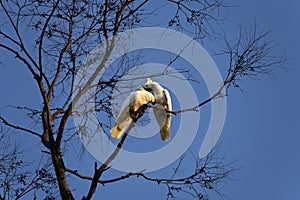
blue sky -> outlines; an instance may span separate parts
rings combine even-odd
[[[245,99],[237,93],[229,97],[227,120],[223,134],[221,139],[223,147],[229,157],[236,158],[244,167],[235,174],[235,181],[230,182],[226,190],[228,195],[232,199],[299,199],[300,195],[298,188],[300,184],[300,174],[298,170],[300,166],[300,156],[299,158],[300,147],[298,143],[300,140],[300,117],[299,115],[300,107],[298,103],[300,99],[299,83],[300,79],[299,72],[299,60],[300,41],[298,36],[300,32],[300,27],[298,21],[300,14],[298,10],[300,7],[299,1],[268,1],[239,1],[239,7],[233,10],[233,15],[239,20],[250,20],[254,17],[261,26],[274,28],[272,35],[274,40],[280,44],[279,47],[287,50],[287,54],[291,59],[287,72],[276,70],[274,79],[267,77],[257,81],[245,81],[245,87],[248,92]]]
[[[241,199],[245,200],[262,199],[283,200],[281,199],[296,200],[300,198],[300,155],[300,130],[300,93],[299,86],[300,76],[299,59],[300,45],[300,27],[299,23],[300,15],[300,2],[296,0],[279,1],[265,0],[256,0],[248,1],[244,0],[236,2],[237,7],[229,9],[230,26],[225,29],[235,35],[236,24],[243,22],[251,23],[254,19],[261,27],[274,28],[272,39],[279,43],[279,50],[287,50],[287,56],[291,59],[286,71],[279,69],[274,71],[276,77],[261,76],[259,80],[243,80],[242,87],[247,91],[246,98],[239,90],[231,90],[229,94],[226,123],[220,140],[221,144],[221,149],[228,161],[237,159],[236,165],[243,167],[235,172],[231,180],[227,180],[228,184],[221,191],[231,199]],[[30,98],[36,95],[37,90],[32,85],[31,77],[23,68],[6,66],[0,66],[0,89],[2,93],[0,101],[0,107],[9,104],[15,104],[24,103],[33,107],[40,104],[38,99]],[[120,199],[165,199],[167,192],[165,188],[154,183],[150,183],[138,178],[133,178],[128,180],[98,188],[96,197],[107,200]],[[71,184],[78,190],[77,194],[83,194],[87,189],[85,180],[77,182],[75,177]],[[17,114],[7,113],[15,122],[23,121],[24,117]],[[89,166],[84,166],[82,170],[90,174],[92,173],[93,165]],[[90,155],[83,159],[91,163],[95,162]],[[38,141],[34,141],[33,146],[39,149]],[[1,59],[8,56],[1,50]],[[24,136],[24,140],[30,141],[31,137]],[[11,65],[18,65],[12,59]],[[220,199],[216,194],[213,199]],[[27,151],[34,153],[34,149]]]

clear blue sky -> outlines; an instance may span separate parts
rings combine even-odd
[[[228,104],[227,122],[221,140],[228,157],[237,158],[244,168],[238,171],[235,176],[235,181],[230,182],[226,189],[228,196],[232,199],[287,199],[294,200],[300,198],[300,193],[298,189],[300,185],[300,174],[298,170],[300,166],[300,156],[299,158],[300,147],[298,143],[300,140],[300,117],[299,115],[300,107],[298,103],[300,99],[300,92],[298,88],[300,79],[299,70],[299,60],[300,41],[298,36],[300,32],[300,27],[298,21],[300,16],[298,11],[300,7],[299,1],[265,1],[240,1],[239,6],[232,14],[236,17],[236,21],[241,20],[251,20],[254,15],[259,25],[267,27],[274,27],[273,40],[280,42],[280,48],[288,50],[288,56],[292,59],[287,73],[281,71],[277,71],[275,79],[267,78],[263,78],[258,81],[251,81],[245,82],[246,88],[248,92],[246,100],[237,94],[231,97]]]
[[[290,200],[300,200],[300,144],[300,105],[300,92],[299,87],[300,75],[299,58],[300,46],[300,27],[299,23],[300,15],[300,2],[296,0],[281,1],[277,0],[243,0],[233,3],[238,6],[229,10],[230,25],[235,27],[225,27],[228,32],[236,30],[236,24],[242,22],[253,22],[254,18],[261,27],[274,28],[272,38],[279,43],[279,48],[287,51],[287,55],[291,60],[287,72],[280,70],[275,71],[276,78],[263,77],[259,80],[245,80],[242,85],[247,92],[246,98],[238,91],[232,91],[229,96],[226,123],[220,140],[222,149],[228,161],[237,159],[237,165],[244,167],[234,173],[233,180],[228,180],[228,185],[223,188],[222,192],[232,199],[250,200],[254,199],[279,200],[285,199]],[[23,102],[34,107],[40,101],[29,98],[36,95],[36,88],[32,88],[33,81],[27,81],[31,78],[26,71],[16,67],[0,66],[0,88],[1,94],[0,107],[9,104],[16,104]],[[99,185],[96,197],[107,200],[122,199],[143,199],[147,200],[164,199],[167,192],[165,188],[154,183],[150,183],[138,178],[134,178],[103,187]],[[78,194],[83,194],[87,189],[85,181],[78,183],[74,177],[73,186],[78,189]],[[22,116],[10,114],[10,118],[16,122],[25,120]],[[93,158],[87,155],[86,160],[93,164]],[[92,173],[93,166],[88,166],[87,173]],[[1,52],[1,59],[5,59],[7,54]],[[39,148],[37,140],[33,145]],[[25,136],[26,141],[32,138]],[[218,195],[214,199],[219,199]],[[15,64],[12,60],[11,64]]]
[[[300,41],[299,37],[300,31],[300,27],[298,22],[300,15],[298,11],[300,7],[299,1],[294,0],[284,1],[270,1],[266,0],[262,1],[245,1],[241,2],[239,7],[234,11],[234,15],[242,20],[246,20],[255,17],[259,24],[268,27],[274,27],[273,40],[280,42],[280,48],[288,50],[288,56],[292,59],[287,73],[281,71],[277,71],[275,80],[268,78],[257,81],[250,81],[245,84],[249,93],[246,100],[237,96],[230,98],[228,115],[226,127],[222,136],[223,147],[226,148],[227,155],[238,158],[240,163],[245,167],[236,173],[236,181],[231,182],[226,190],[232,199],[284,199],[295,200],[300,198],[300,173],[298,169],[300,168],[300,147],[298,143],[300,140],[300,117],[299,112],[300,92],[299,88],[300,75],[299,60]]]

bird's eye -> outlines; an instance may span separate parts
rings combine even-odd
[[[151,90],[148,85],[144,85],[143,87],[146,91],[150,92]]]

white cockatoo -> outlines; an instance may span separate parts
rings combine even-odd
[[[122,135],[125,129],[132,121],[136,122],[142,114],[146,111],[147,107],[149,103],[155,104],[155,99],[153,95],[149,92],[142,88],[140,88],[140,90],[132,92],[125,100],[123,104],[117,117],[114,125],[110,131],[111,136],[116,139],[119,139]]]
[[[160,128],[160,136],[162,140],[169,140],[170,138],[170,131],[171,117],[171,113],[167,111],[172,111],[172,106],[171,99],[169,93],[169,92],[156,82],[151,82],[153,81],[149,78],[148,77],[146,84],[142,87],[146,90],[152,93],[155,99],[155,104],[151,107],[153,107],[153,111],[157,122]]]

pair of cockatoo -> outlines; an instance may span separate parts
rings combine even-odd
[[[132,122],[136,122],[146,110],[149,104],[151,103],[156,120],[160,128],[160,136],[162,140],[168,140],[170,137],[171,111],[172,109],[171,99],[168,91],[161,86],[156,82],[152,82],[152,80],[148,79],[145,85],[141,87],[139,91],[132,92],[125,100],[117,117],[115,123],[113,127],[110,131],[111,136],[116,139],[118,139],[123,135],[124,131],[128,125]]]

